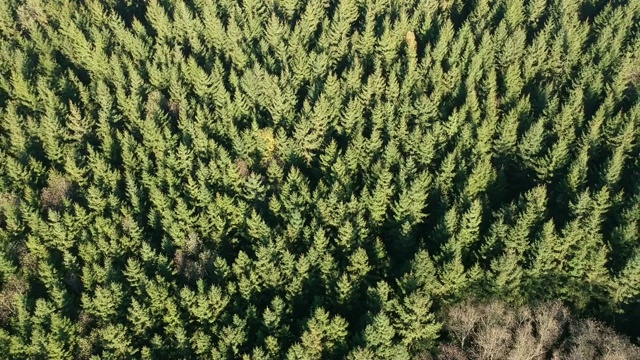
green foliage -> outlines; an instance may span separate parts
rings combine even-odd
[[[278,0],[222,1],[151,0],[147,2],[0,0],[0,353],[14,359],[49,358],[406,359],[436,354],[443,337],[442,313],[465,298],[498,298],[517,306],[560,299],[579,316],[594,316],[637,336],[640,265],[640,145],[640,7],[637,0],[612,2],[539,0],[497,1]]]

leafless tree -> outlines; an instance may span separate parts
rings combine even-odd
[[[446,344],[442,344],[444,345],[440,345],[438,359],[447,360],[467,360],[468,358],[464,351],[460,347],[452,345]]]
[[[16,315],[18,310],[16,300],[17,296],[26,294],[29,289],[29,285],[27,281],[21,278],[15,277],[10,277],[5,283],[0,285],[0,324],[5,324],[11,318]]]
[[[447,319],[446,328],[459,344],[460,348],[464,350],[467,340],[475,333],[477,325],[483,315],[479,307],[467,302],[453,307],[449,310]]]
[[[44,188],[41,194],[41,198],[42,206],[47,209],[59,207],[63,202],[64,200],[68,198],[71,187],[71,183],[62,176],[52,176],[48,182],[48,186]]]
[[[601,323],[591,320],[572,320],[566,307],[556,302],[540,304],[533,307],[511,307],[501,302],[481,303],[468,301],[449,308],[444,322],[445,328],[453,339],[453,343],[439,346],[438,358],[445,360],[472,359],[503,359],[536,360],[550,359],[557,360],[598,359],[607,360],[631,360],[640,359],[640,349],[629,341]]]
[[[572,323],[570,328],[571,336],[568,341],[563,359],[568,360],[588,359],[619,360],[631,360],[640,359],[640,348],[634,345],[627,339],[615,333],[613,330],[601,323],[593,320],[582,320]]]

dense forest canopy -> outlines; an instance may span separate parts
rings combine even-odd
[[[500,328],[501,355],[490,358],[538,359],[550,356],[609,358],[599,345],[584,345],[594,337],[633,358],[634,347],[602,323],[638,342],[640,317],[640,0],[103,0],[0,0],[0,357],[13,359],[66,358],[356,359],[481,358],[491,329]],[[553,336],[541,338],[543,322]],[[504,321],[489,326],[482,318]]]

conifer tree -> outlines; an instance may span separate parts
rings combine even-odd
[[[130,2],[7,0],[0,2],[0,349],[7,358],[215,358],[226,359],[395,358],[484,356],[522,358],[551,350],[539,337],[542,327],[535,304],[552,299],[571,307],[574,317],[593,316],[636,338],[638,288],[638,162],[639,2],[529,0],[460,2],[385,0],[164,1]],[[527,310],[502,320],[507,332],[476,324],[464,343],[451,343],[450,309],[470,298],[489,303],[496,297],[509,305],[481,308],[507,316],[509,306]],[[600,349],[590,336],[616,343],[617,354],[632,349],[591,321],[568,321],[567,349],[556,349],[558,356],[590,358]]]

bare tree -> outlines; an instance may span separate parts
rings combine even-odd
[[[476,341],[477,347],[477,359],[485,359],[492,360],[505,358],[513,341],[513,335],[509,328],[496,323],[490,324],[492,325],[482,327],[478,333]]]
[[[467,360],[468,358],[464,351],[459,347],[452,345],[446,344],[442,344],[444,345],[440,345],[438,359],[447,360]]]
[[[476,327],[482,316],[482,312],[479,307],[469,302],[468,302],[454,306],[448,312],[446,327],[447,331],[456,339],[459,344],[460,348],[464,350],[467,341],[476,331]]]
[[[555,345],[562,334],[564,328],[570,319],[568,308],[557,302],[545,303],[534,308],[534,320],[537,336],[535,356],[540,357],[546,353]]]
[[[631,360],[640,359],[640,348],[634,345],[627,339],[615,333],[613,330],[601,323],[593,320],[583,320],[572,323],[570,327],[571,335],[565,348],[565,353],[563,359],[570,360],[586,359],[621,360]]]
[[[510,308],[503,302],[493,302],[486,304],[468,301],[449,308],[444,322],[445,328],[453,339],[453,343],[439,346],[438,358],[445,360],[472,359],[503,359],[536,360],[548,359],[559,360],[596,359],[609,360],[631,360],[640,359],[640,349],[629,341],[601,323],[591,320],[572,320],[568,309],[558,302],[546,303],[531,307]]]
[[[41,194],[41,201],[44,208],[54,208],[58,207],[62,204],[64,200],[68,198],[71,187],[71,183],[62,176],[55,175],[51,177],[50,176],[47,187],[44,188]]]
[[[18,310],[17,303],[17,296],[26,294],[29,289],[29,285],[27,281],[19,277],[11,276],[4,284],[0,285],[0,324],[6,324],[10,319],[16,315]]]

